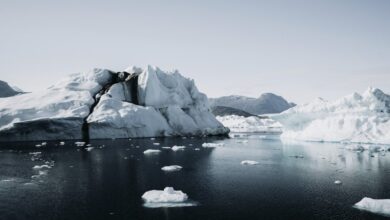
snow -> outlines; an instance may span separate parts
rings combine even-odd
[[[107,70],[95,69],[86,73],[73,74],[61,80],[56,84],[46,89],[39,91],[0,99],[0,139],[5,141],[10,140],[38,140],[43,139],[47,140],[64,138],[73,139],[81,139],[81,128],[84,118],[88,116],[90,107],[94,102],[92,95],[100,89],[109,79],[111,74]],[[39,128],[31,132],[34,127]]]
[[[178,165],[177,165],[172,165],[168,166],[165,166],[160,169],[167,172],[178,171],[182,169],[182,167]]]
[[[251,160],[245,160],[240,162],[242,163],[240,164],[245,165],[258,165],[259,163],[259,162]]]
[[[156,154],[160,153],[162,151],[154,149],[149,149],[147,150],[146,150],[143,152],[145,155]]]
[[[184,150],[186,147],[184,146],[178,146],[174,145],[171,149],[174,151]]]
[[[363,199],[354,205],[355,208],[366,211],[387,216],[390,216],[390,199],[374,199],[366,197],[363,198]]]
[[[279,122],[283,125],[283,133],[280,138],[287,139],[294,139],[308,141],[317,141],[365,143],[390,144],[390,96],[375,88],[369,88],[361,95],[356,93],[346,96],[335,101],[326,101],[320,98],[310,103],[297,106],[279,114],[269,116],[273,119]]]
[[[212,148],[217,147],[224,146],[224,143],[204,143],[203,142],[202,147],[207,148]]]
[[[247,117],[241,116],[232,115],[228,115],[226,116],[216,116],[217,120],[221,122],[224,126],[229,128],[231,132],[281,132],[281,124],[271,119],[264,119],[254,116]]]
[[[125,70],[130,73],[138,74],[138,103],[131,103],[125,99],[124,93],[129,92],[124,85],[127,82],[115,82],[115,73],[106,69],[97,69],[84,73],[71,74],[52,86],[43,90],[0,99],[0,140],[5,141],[20,140],[53,140],[82,139],[82,128],[85,118],[89,125],[89,138],[121,138],[179,136],[194,136],[227,134],[230,130],[223,126],[211,113],[206,95],[199,92],[193,80],[184,77],[176,71],[170,72],[165,72],[155,67],[149,66],[143,69],[132,66]],[[96,106],[90,115],[91,106],[97,102]]]
[[[176,207],[191,206],[195,205],[195,203],[188,201],[188,195],[179,190],[175,191],[173,187],[165,187],[164,190],[152,190],[145,192],[142,196],[142,198],[145,202],[144,206],[147,207],[151,208],[166,207]]]

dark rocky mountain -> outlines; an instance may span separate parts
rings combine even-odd
[[[210,98],[209,101],[211,107],[220,106],[229,107],[247,112],[248,113],[258,115],[262,114],[275,113],[279,113],[288,109],[296,105],[294,103],[290,103],[280,96],[276,95],[272,93],[263,93],[260,97],[256,98],[241,96],[231,95],[233,96],[226,96],[218,98]]]
[[[0,80],[0,98],[4,97],[8,97],[16,95],[21,93],[22,92],[16,91],[6,82]]]

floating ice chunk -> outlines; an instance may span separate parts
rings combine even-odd
[[[64,144],[65,146],[65,142],[59,142],[59,145],[63,146]]]
[[[80,147],[85,145],[87,143],[83,142],[75,142],[76,146]]]
[[[31,152],[28,154],[35,156],[41,155],[41,152]]]
[[[38,148],[42,146],[41,144],[36,144],[35,147],[39,147]]]
[[[343,183],[339,180],[337,180],[333,183],[337,185],[341,185]]]
[[[46,164],[43,165],[36,165],[32,168],[36,170],[47,168],[48,169],[49,169],[52,167]]]
[[[177,165],[172,165],[168,166],[165,166],[160,169],[167,172],[178,171],[182,169],[182,167],[178,165]]]
[[[165,189],[163,190],[152,190],[145,192],[142,196],[142,198],[145,202],[144,206],[149,208],[168,207],[175,207],[192,206],[197,205],[193,202],[188,201],[188,197],[187,194],[179,190],[175,191],[173,187],[165,187]]]
[[[160,150],[153,149],[149,149],[143,152],[145,155],[153,154],[157,154],[161,152]]]
[[[259,164],[259,162],[251,160],[245,160],[240,162],[242,163],[240,164],[245,165],[255,165]]]
[[[248,143],[248,140],[238,140],[235,142],[240,143],[245,143],[243,144]]]
[[[171,149],[171,147],[170,147],[164,146],[166,147],[162,147],[162,149]]]
[[[171,148],[174,152],[175,151],[184,150],[185,148],[185,146],[176,146],[176,145]]]
[[[153,143],[153,145],[159,146],[161,144],[159,143]]]
[[[42,146],[46,146],[47,144],[47,142],[42,142],[41,144]]]
[[[200,148],[196,148],[193,150],[197,151],[200,151]]]
[[[203,142],[202,147],[217,147],[224,146],[224,143],[204,143]]]
[[[94,149],[94,147],[88,147],[84,149],[89,152],[90,151]]]
[[[363,199],[354,205],[355,208],[366,211],[387,216],[390,216],[390,199],[374,199],[366,197],[363,198]]]

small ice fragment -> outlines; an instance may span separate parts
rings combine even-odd
[[[242,144],[248,143],[248,140],[238,140],[235,142],[240,143],[244,143]]]
[[[176,146],[176,145],[171,148],[174,152],[175,151],[184,150],[185,148],[185,146]]]
[[[202,147],[206,147],[204,148],[209,147],[211,147],[209,148],[224,146],[224,143],[204,143],[203,142]]]
[[[153,154],[157,154],[161,152],[160,150],[152,149],[147,149],[149,150],[145,150],[143,153],[146,155]]]
[[[364,198],[353,206],[355,208],[366,211],[374,213],[379,214],[386,216],[390,216],[390,199],[374,199],[366,197],[364,197]]]
[[[90,151],[94,149],[94,147],[88,147],[84,149],[89,152]]]
[[[339,180],[337,180],[333,183],[337,185],[341,185],[343,183]]]
[[[42,142],[41,144],[42,146],[46,146],[47,144],[47,142]]]
[[[38,148],[42,146],[43,145],[37,144],[36,143],[35,147],[39,147]]]
[[[65,146],[65,142],[59,142],[59,145],[63,146],[64,144]]]
[[[170,147],[164,146],[166,147],[162,147],[162,149],[171,149],[171,147]]]
[[[150,140],[155,140],[155,138],[150,138]]]
[[[76,146],[80,147],[85,145],[87,143],[83,142],[75,142]]]
[[[259,164],[259,162],[251,160],[245,160],[240,163],[243,165],[255,165]]]
[[[36,165],[32,168],[37,170],[40,169],[44,169],[45,168],[49,169],[52,167],[46,164],[43,165]]]
[[[160,169],[167,172],[178,171],[182,169],[182,167],[178,165],[177,165],[172,165],[168,166],[165,166]]]
[[[196,148],[193,150],[198,151],[200,150],[200,148]]]
[[[142,196],[142,198],[145,202],[144,206],[149,208],[170,207],[177,207],[192,206],[196,205],[196,203],[188,201],[188,195],[179,190],[174,190],[174,188],[170,187],[165,187],[165,189],[163,190],[152,190],[145,192]]]
[[[161,144],[159,143],[153,143],[153,145],[159,146]]]

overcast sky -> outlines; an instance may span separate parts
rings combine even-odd
[[[369,0],[365,1],[354,0],[262,1],[227,0],[217,1],[186,0],[134,1],[105,1],[5,0],[0,1],[0,78],[27,91],[33,91],[48,87],[59,78],[69,73],[85,71],[94,67],[107,68],[118,71],[125,69],[129,65],[144,66],[148,64],[158,66],[164,70],[178,69],[182,74],[195,80],[199,89],[211,97],[235,94],[257,97],[264,92],[272,92],[283,96],[290,101],[301,103],[309,101],[319,96],[328,99],[333,99],[355,91],[362,92],[370,85],[390,93],[390,1]]]

